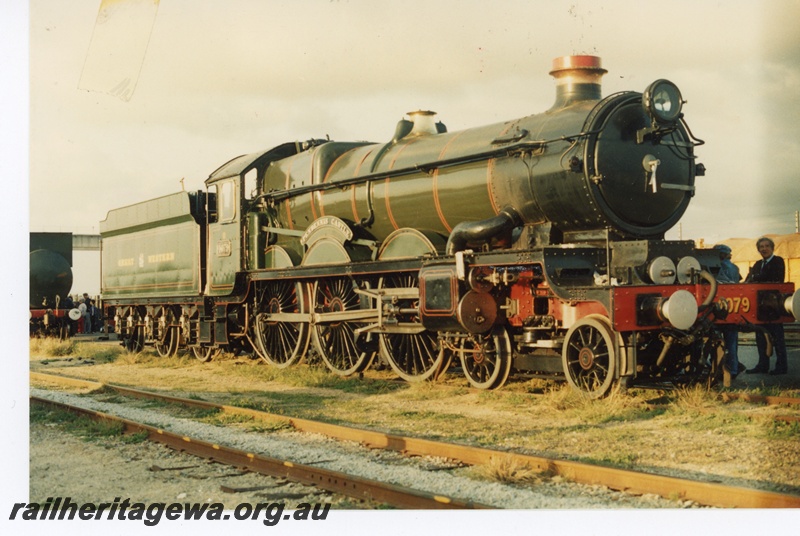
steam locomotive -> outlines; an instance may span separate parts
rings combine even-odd
[[[73,281],[72,264],[72,233],[30,233],[30,247],[29,262],[30,272],[29,301],[29,326],[30,336],[49,336],[63,339],[68,337],[70,333],[67,317],[69,309],[65,307],[67,297],[71,289]]]
[[[319,139],[287,143],[228,161],[208,177],[205,191],[179,193],[110,211],[102,224],[102,289],[106,318],[113,318],[124,345],[133,352],[150,343],[165,357],[188,347],[199,360],[210,360],[218,351],[252,351],[272,366],[287,367],[317,355],[333,373],[345,376],[359,373],[375,362],[387,363],[399,377],[409,381],[436,379],[458,362],[470,385],[482,389],[500,388],[512,374],[563,378],[593,398],[605,395],[614,385],[690,383],[708,378],[707,361],[719,364],[723,350],[716,328],[724,323],[753,327],[766,322],[787,322],[800,315],[800,297],[791,284],[716,284],[719,256],[688,241],[666,241],[663,234],[680,220],[694,194],[696,176],[704,175],[704,166],[696,161],[695,148],[702,144],[685,123],[679,87],[667,80],[656,80],[641,93],[628,90],[602,98],[600,80],[606,72],[596,56],[568,56],[555,59],[556,103],[546,112],[496,124],[450,133],[431,111],[409,112],[386,143],[342,142]]]

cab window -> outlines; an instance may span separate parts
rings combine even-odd
[[[218,221],[223,222],[228,222],[233,220],[236,215],[236,196],[235,185],[233,181],[227,181],[217,185],[217,195]]]
[[[258,170],[255,168],[251,168],[244,176],[244,193],[246,198],[249,199],[255,198],[258,193],[257,186]]]

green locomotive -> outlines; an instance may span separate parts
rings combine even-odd
[[[151,343],[166,357],[184,346],[205,361],[221,350],[253,351],[273,366],[285,367],[316,355],[337,375],[362,372],[378,358],[409,382],[437,378],[447,371],[456,357],[470,385],[488,390],[502,386],[511,374],[560,376],[592,396],[603,396],[616,383],[694,381],[705,378],[704,361],[720,347],[714,324],[792,320],[800,311],[800,299],[791,284],[716,285],[719,257],[689,241],[664,241],[664,233],[679,221],[695,192],[695,177],[705,172],[693,153],[698,141],[683,120],[681,91],[669,81],[659,79],[642,92],[622,92],[602,98],[600,80],[605,71],[595,56],[569,56],[555,59],[556,103],[542,114],[452,133],[429,111],[415,111],[400,121],[386,143],[342,142],[314,139],[235,158],[209,175],[206,192],[184,192],[110,211],[102,226],[102,290],[107,318],[113,318],[125,346],[134,352]],[[733,311],[723,305],[734,298],[753,304]]]

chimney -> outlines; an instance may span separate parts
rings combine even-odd
[[[553,60],[553,69],[548,73],[556,79],[556,101],[551,110],[559,109],[583,100],[598,100],[602,97],[600,80],[607,71],[601,67],[601,57],[586,55],[576,55],[574,56],[563,56]]]

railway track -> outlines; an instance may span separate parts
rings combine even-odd
[[[278,477],[348,496],[360,500],[370,500],[400,508],[419,509],[461,509],[490,508],[483,505],[394,485],[339,472],[260,455],[242,450],[185,436],[118,416],[38,397],[32,396],[30,401],[93,418],[91,419],[123,423],[125,433],[147,433],[147,439],[193,455],[273,477]]]
[[[555,459],[395,435],[273,414],[251,409],[170,396],[148,391],[65,376],[31,372],[31,379],[90,389],[110,389],[123,396],[142,398],[197,408],[210,409],[272,421],[283,421],[299,431],[321,434],[334,439],[354,441],[369,447],[398,451],[410,456],[437,456],[456,460],[469,465],[481,465],[493,463],[508,463],[526,466],[539,472],[557,475],[580,484],[599,485],[633,494],[653,494],[668,498],[679,498],[710,506],[749,508],[800,508],[800,496],[791,495],[664,476]]]

